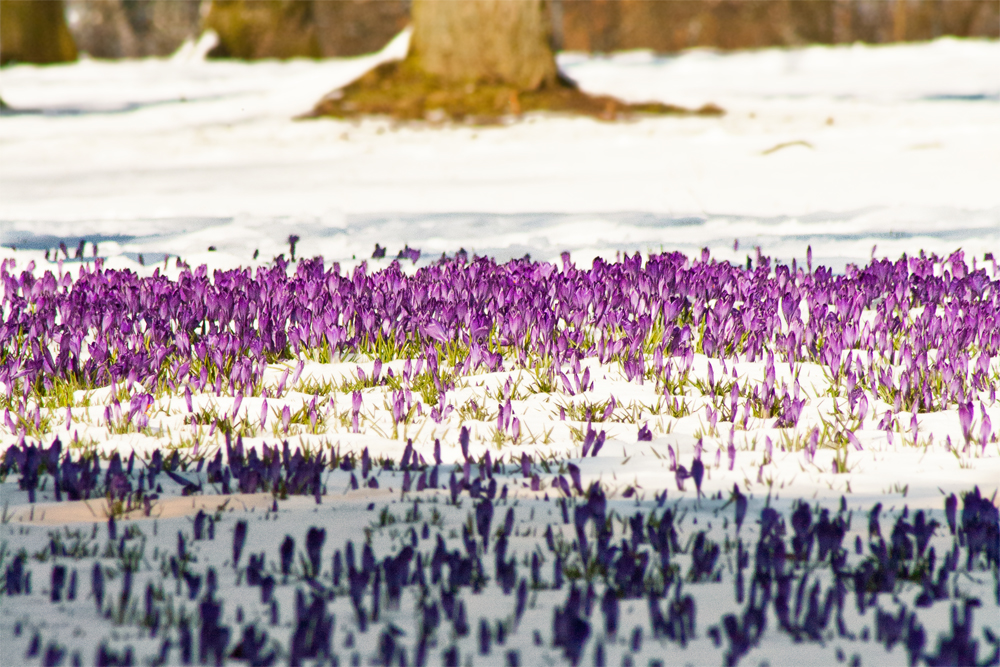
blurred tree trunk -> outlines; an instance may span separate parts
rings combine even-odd
[[[557,84],[559,78],[551,43],[551,28],[542,0],[413,0],[411,11],[413,33],[408,60],[414,61],[419,68],[448,82],[484,82],[510,85],[521,90],[533,90]]]
[[[275,58],[281,59],[299,57],[319,58],[321,54],[313,12],[315,3],[310,0],[211,0],[202,28],[215,30],[220,41],[208,56],[213,57],[246,59]]]
[[[693,111],[657,101],[630,104],[610,96],[588,94],[558,71],[553,50],[551,17],[544,0],[411,0],[412,33],[409,50],[404,60],[384,62],[347,85],[326,95],[302,118],[388,116],[401,121],[425,121],[435,124],[451,121],[478,124],[492,124],[535,111],[582,114],[609,121],[641,114],[678,114],[719,115],[724,112],[712,104]]]
[[[406,0],[338,0],[334,2],[313,0],[313,14],[321,53],[323,57],[355,56],[379,51],[395,36],[410,23],[410,3]]]
[[[21,62],[43,64],[71,61],[77,59],[77,50],[66,23],[62,0],[3,0],[0,4],[0,64],[11,62]]]
[[[95,58],[129,58],[171,55],[187,40],[198,38],[201,20],[201,0],[65,0],[68,15],[74,17],[70,29],[79,51]]]

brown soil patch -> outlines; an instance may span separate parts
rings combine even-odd
[[[677,115],[720,116],[725,112],[715,105],[709,104],[694,110],[658,102],[628,103],[610,96],[589,94],[582,91],[571,81],[564,79],[558,85],[545,87],[536,91],[523,91],[507,85],[483,83],[447,84],[419,69],[412,59],[382,64],[345,87],[332,92],[319,101],[313,110],[299,118],[335,117],[345,119],[369,116],[387,116],[399,121],[428,121],[434,123],[496,124],[505,118],[538,111],[584,115],[604,121],[626,120],[641,115]]]
[[[269,493],[181,496],[154,500],[148,517],[140,508],[116,517],[120,520],[164,519],[194,515],[201,511],[212,513],[219,511],[266,511],[272,507],[274,496]],[[107,521],[110,512],[107,500],[102,497],[86,501],[67,501],[56,503],[40,503],[3,508],[5,521],[12,524],[58,525],[73,523],[90,523]],[[323,495],[323,503],[367,502],[387,499],[395,495],[387,489],[359,489],[340,494]],[[278,502],[282,509],[316,508],[314,496],[295,496]]]

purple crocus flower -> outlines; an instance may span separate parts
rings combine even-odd
[[[50,598],[51,602],[60,602],[62,599],[63,589],[66,582],[66,569],[64,565],[54,565],[52,569],[51,575]]]
[[[104,585],[104,573],[103,568],[100,563],[95,563],[92,570],[91,583],[91,591],[96,603],[98,611],[102,611],[105,588]],[[10,573],[8,569],[8,594],[11,594],[10,577]],[[13,590],[19,590],[18,587]]]
[[[240,520],[235,524],[232,551],[233,556],[232,560],[234,569],[238,566],[241,554],[246,540],[248,523],[244,520]]]
[[[687,470],[683,465],[681,465],[676,467],[675,473],[675,477],[677,485],[679,491],[684,491],[684,482],[690,475]]]
[[[980,430],[980,445],[984,451],[991,438],[992,432],[992,427],[990,418],[986,413],[985,409],[981,404],[982,420]]]
[[[974,410],[972,402],[970,400],[969,402],[959,405],[958,411],[961,429],[966,442],[970,441],[972,437],[972,425],[974,414]]]
[[[748,499],[740,491],[738,485],[734,484],[733,489],[733,497],[735,504],[735,511],[736,531],[738,535],[746,514],[748,506]]]
[[[326,536],[326,532],[324,528],[310,527],[307,532],[306,543],[306,548],[307,554],[310,564],[310,571],[314,577],[318,575],[320,571],[321,555],[322,549]]]
[[[700,458],[695,458],[692,463],[690,476],[693,478],[695,483],[698,497],[700,498],[701,494],[701,486],[705,470]]]
[[[862,445],[853,432],[847,430],[845,434],[848,441],[857,451],[862,451],[863,449]]]
[[[485,499],[476,505],[476,523],[477,531],[483,540],[484,550],[488,550],[489,534],[494,511],[493,503],[489,499]]]
[[[469,453],[470,435],[467,427],[463,426],[459,435],[459,442],[463,456],[464,462],[469,462]]]
[[[950,494],[945,501],[945,509],[947,522],[952,535],[956,535],[956,516],[958,500],[954,494]]]
[[[573,488],[582,496],[584,492],[581,480],[581,472],[578,466],[572,463],[567,464],[567,468],[573,483]]]

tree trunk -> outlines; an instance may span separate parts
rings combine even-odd
[[[411,15],[413,29],[409,52],[404,60],[384,62],[349,84],[323,97],[304,118],[326,116],[345,118],[388,116],[400,121],[457,122],[491,125],[532,111],[583,114],[608,121],[640,114],[679,114],[720,115],[723,111],[711,104],[694,111],[658,102],[630,104],[611,97],[586,93],[558,72],[552,47],[550,21],[544,0],[412,0]]]
[[[210,57],[247,59],[276,58],[281,59],[299,57],[317,58],[321,56],[313,13],[314,3],[310,0],[212,0],[203,23],[203,28],[215,30],[219,38],[219,44],[209,53]]]
[[[378,51],[409,24],[409,2],[405,0],[339,0],[333,1],[313,0],[313,13],[321,53],[324,58],[362,55]]]
[[[449,82],[482,82],[507,84],[521,90],[532,91],[558,82],[558,74],[551,43],[551,29],[542,0],[413,0],[411,10],[413,33],[408,59],[414,59],[422,70]]]
[[[11,61],[44,64],[71,61],[77,59],[77,51],[65,20],[63,3],[59,0],[3,0],[0,4],[0,65]]]
[[[201,16],[200,12],[201,0],[66,0],[67,14],[75,17],[70,29],[79,50],[95,58],[131,58],[171,55],[187,40],[197,38],[200,31]]]

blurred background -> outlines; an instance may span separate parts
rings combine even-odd
[[[198,267],[231,268],[270,261],[298,238],[300,256],[320,255],[347,268],[371,257],[376,244],[389,248],[383,263],[419,247],[417,267],[461,248],[501,260],[525,256],[556,262],[565,250],[581,261],[626,252],[676,250],[742,262],[755,246],[783,261],[804,261],[811,246],[815,261],[838,270],[873,257],[960,249],[981,258],[1000,247],[1000,124],[1000,0],[555,0],[527,2],[550,28],[560,70],[584,91],[638,103],[651,100],[697,109],[712,102],[726,111],[722,116],[661,116],[616,123],[518,112],[496,124],[426,122],[405,124],[385,116],[292,122],[367,73],[403,59],[425,7],[457,7],[456,0],[47,0],[0,0],[0,114],[0,256],[37,261],[83,261],[80,243],[114,267],[149,273],[173,256]],[[77,61],[59,68],[33,65]]]
[[[351,56],[378,51],[409,22],[409,0],[0,0],[0,62],[65,63],[86,54],[94,58],[131,58],[168,55],[209,28],[220,37],[209,57],[247,59]],[[724,50],[811,44],[874,43],[928,40],[947,35],[962,37],[1000,37],[1000,2],[993,0],[550,0],[547,5],[557,50],[603,52],[646,48],[663,54],[693,47],[711,47]]]

